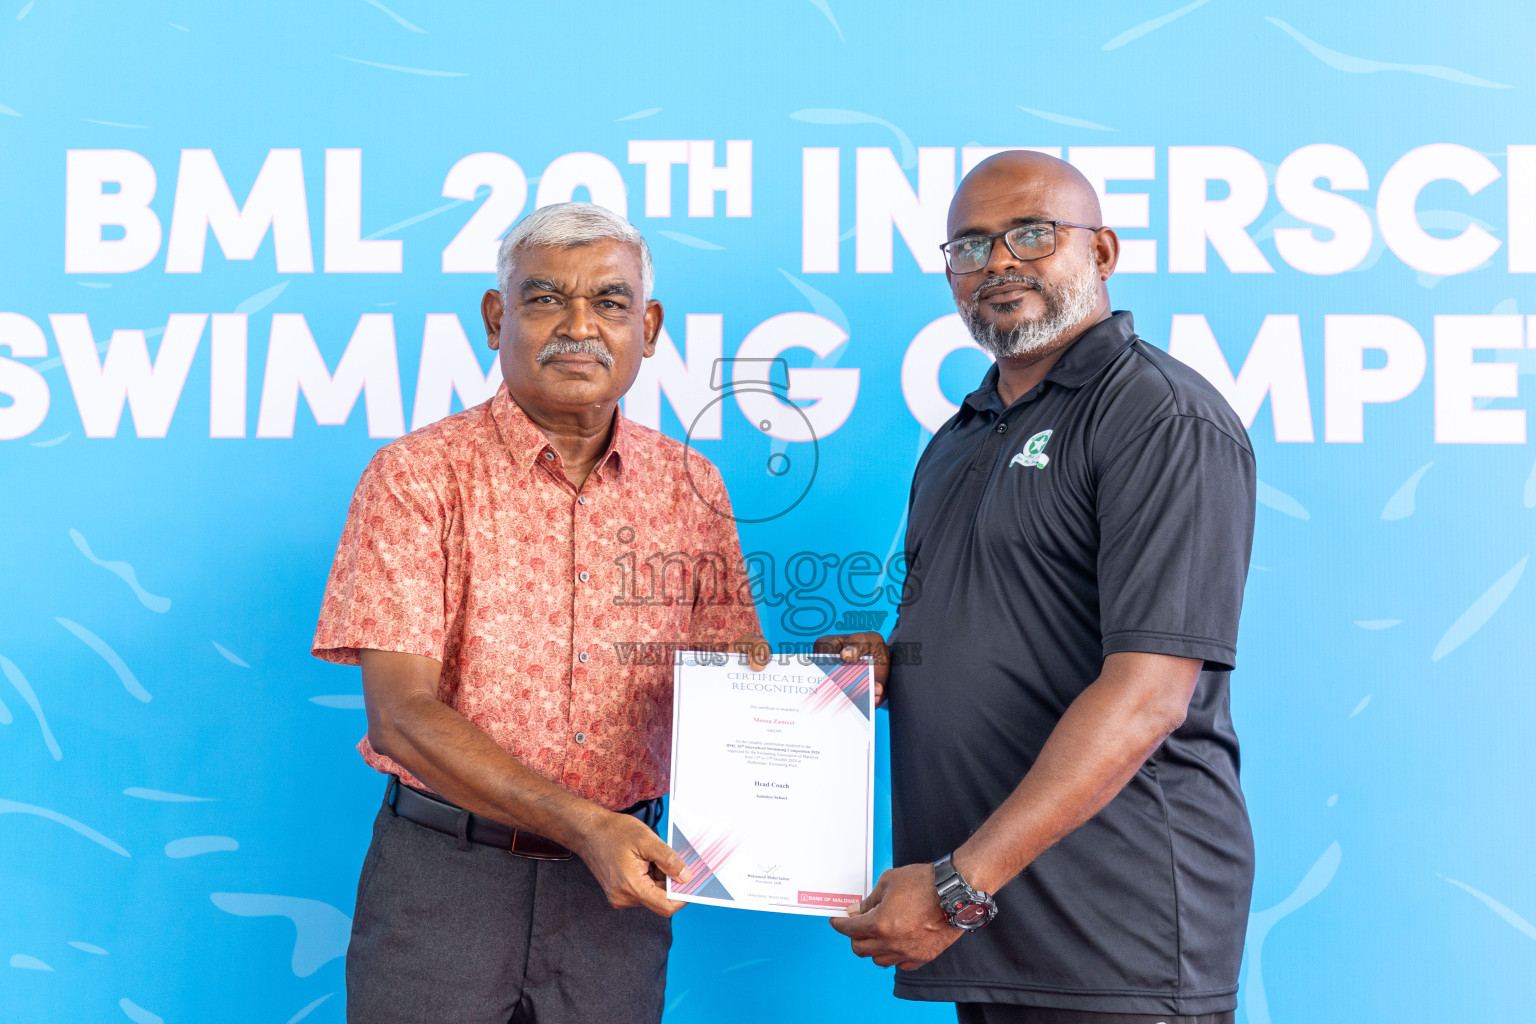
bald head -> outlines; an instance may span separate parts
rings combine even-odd
[[[946,236],[968,259],[948,263],[947,274],[957,308],[976,342],[1000,360],[1034,365],[1039,373],[1084,331],[1110,314],[1106,282],[1118,259],[1118,240],[1113,231],[1102,226],[1100,204],[1094,188],[1078,170],[1062,160],[1036,152],[1013,149],[985,159],[964,178],[950,205]]]
[[[981,232],[979,226],[968,222],[974,211],[1006,205],[1017,210],[1016,217],[1040,220],[1062,220],[1099,226],[1103,221],[1098,197],[1089,181],[1071,164],[1046,154],[1024,150],[1011,150],[991,156],[979,164],[964,178],[950,206],[948,222],[948,238]]]

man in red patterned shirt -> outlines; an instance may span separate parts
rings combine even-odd
[[[505,382],[492,400],[396,440],[378,451],[358,484],[331,573],[313,646],[318,658],[361,666],[369,730],[358,746],[367,763],[391,777],[361,874],[347,968],[349,1022],[659,1021],[672,914],[684,904],[666,899],[661,876],[687,880],[683,862],[654,831],[669,778],[672,668],[669,648],[730,645],[761,636],[733,520],[720,474],[692,449],[623,418],[617,404],[654,348],[663,317],[644,240],[623,218],[590,204],[571,203],[539,209],[510,231],[500,248],[497,285],[481,301],[489,347],[498,351]]]

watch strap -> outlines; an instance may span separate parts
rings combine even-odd
[[[989,923],[997,916],[997,906],[991,895],[975,889],[967,883],[953,863],[952,854],[944,857],[934,863],[934,881],[941,909],[951,926],[966,931],[979,929]],[[980,914],[972,912],[977,906],[983,910]]]

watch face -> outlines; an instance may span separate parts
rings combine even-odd
[[[987,906],[982,903],[968,903],[959,907],[955,915],[955,922],[964,928],[977,925],[985,921],[988,915]]]

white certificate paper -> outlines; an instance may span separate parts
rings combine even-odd
[[[833,917],[871,892],[873,856],[874,712],[872,667],[867,659],[845,665],[836,655],[806,655],[753,673],[742,654],[679,653],[674,675],[674,718],[668,841],[684,858],[693,876],[685,885],[668,880],[668,894],[672,899],[721,906]]]

